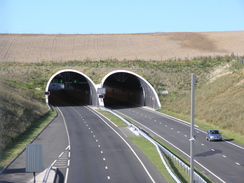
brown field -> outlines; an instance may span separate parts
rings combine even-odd
[[[104,60],[108,59],[127,60],[133,60],[137,59],[146,60],[165,60],[173,58],[189,58],[201,56],[207,56],[228,55],[233,53],[240,56],[244,56],[244,31],[232,31],[228,32],[212,32],[166,33],[124,34],[50,34],[0,34],[0,62],[28,62],[51,61],[85,60]]]

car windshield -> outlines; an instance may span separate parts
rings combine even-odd
[[[210,134],[219,134],[219,131],[217,130],[214,130],[210,131]]]

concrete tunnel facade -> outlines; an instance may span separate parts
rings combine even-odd
[[[65,69],[59,71],[52,75],[47,84],[45,91],[48,92],[51,86],[53,80],[59,76],[65,73],[73,73],[80,76],[80,77],[84,78],[89,86],[89,101],[87,104],[92,106],[101,107],[105,106],[106,108],[109,98],[114,97],[112,100],[116,100],[116,97],[110,92],[113,92],[113,94],[117,94],[117,98],[123,99],[128,102],[133,102],[139,106],[146,106],[155,109],[160,109],[161,105],[157,94],[155,90],[149,82],[139,75],[130,71],[122,70],[116,70],[109,73],[103,78],[100,84],[95,84],[88,76],[81,72],[76,70],[70,69]],[[105,87],[105,91],[104,98],[100,97],[102,90],[103,92]],[[46,95],[46,103],[49,104],[49,97],[50,96]],[[68,82],[64,82],[64,88],[67,88]]]
[[[45,91],[48,92],[49,90],[49,86],[50,88],[51,83],[55,77],[56,77],[60,74],[68,72],[68,73],[72,72],[70,73],[75,73],[80,75],[84,77],[86,80],[88,84],[90,89],[89,90],[89,94],[90,98],[89,99],[89,103],[90,105],[99,107],[99,104],[97,94],[97,88],[95,84],[88,76],[81,72],[76,70],[70,69],[63,69],[65,70],[61,70],[52,75],[47,84],[46,87]],[[46,95],[46,103],[49,104],[49,97],[50,96]]]

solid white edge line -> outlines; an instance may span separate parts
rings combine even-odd
[[[64,116],[62,112],[59,108],[58,106],[57,108],[59,111],[63,119],[63,120],[65,127],[67,135],[68,141],[69,151],[71,149],[70,144],[70,138],[69,133],[67,127],[66,121]]]
[[[58,106],[57,108],[59,111],[63,119],[63,120],[65,127],[68,140],[68,144],[69,150],[71,149],[70,142],[70,138],[69,133],[67,127],[66,121],[64,116],[62,112],[59,108]],[[67,168],[66,171],[65,179],[64,183],[67,183],[68,178],[69,168]]]
[[[144,169],[149,177],[153,183],[155,183],[155,182],[151,175],[141,160],[136,153],[125,139],[116,131],[114,131],[116,130],[112,128],[105,120],[101,118],[102,117],[98,115],[94,110],[87,107],[87,109],[94,113],[96,115],[110,128],[118,135],[131,150],[141,164]],[[101,115],[103,114],[98,113]]]
[[[64,183],[67,183],[68,178],[69,168],[66,169],[66,174],[65,178]]]
[[[165,117],[169,119],[174,119],[176,123],[177,122],[183,124],[187,126],[191,126],[189,125],[191,124],[183,120],[170,116],[166,114],[162,113],[152,110],[147,109],[145,108],[141,108],[144,110],[152,112],[164,117]],[[244,147],[238,145],[228,141],[225,141],[225,142],[237,147],[244,150]],[[200,131],[204,133],[206,133],[204,130],[200,129],[199,128],[196,124],[195,127],[198,127],[198,131]]]

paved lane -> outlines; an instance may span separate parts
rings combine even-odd
[[[63,152],[65,152],[67,148],[69,145],[66,131],[62,115],[59,113],[55,119],[48,125],[36,139],[34,139],[33,143],[39,144],[43,144],[44,152],[44,168],[46,169],[54,162],[59,159],[55,165],[60,169],[64,167],[64,174],[65,172],[67,163],[63,161],[60,161],[59,155]],[[33,173],[29,173],[25,172],[26,160],[26,152],[24,149],[5,170],[0,175],[0,182],[3,183],[16,183],[26,183],[31,180],[33,179]],[[40,173],[36,173],[36,177],[38,174]],[[62,173],[61,176],[63,176]]]
[[[110,123],[103,120],[90,109],[83,106],[78,106],[70,107],[64,106],[66,107],[59,107],[65,117],[70,137],[70,163],[68,177],[68,182],[99,182],[133,182],[131,183],[140,182],[166,182],[162,176],[145,156],[142,152],[137,149],[137,153],[130,147],[137,148],[131,144],[121,131],[116,127]]]
[[[216,182],[229,182],[242,183],[244,180],[244,147],[231,141],[227,139],[221,142],[209,142],[205,140],[206,135],[204,131],[198,128],[195,129],[199,131],[196,137],[195,143],[194,144],[196,165],[199,169]],[[144,129],[153,135],[158,137],[168,144],[174,147],[178,152],[189,160],[190,146],[189,137],[190,139],[190,125],[184,122],[160,113],[142,108],[130,108],[122,109],[116,110],[137,121],[140,127]]]

